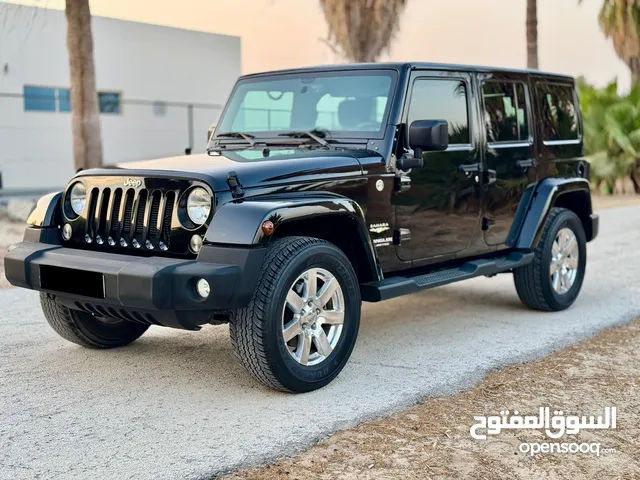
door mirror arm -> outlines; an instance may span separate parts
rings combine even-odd
[[[414,155],[415,156],[411,157],[406,154],[402,155],[396,162],[396,167],[400,170],[405,171],[409,170],[413,168],[419,168],[423,166],[423,162],[422,153],[421,149],[414,149]]]

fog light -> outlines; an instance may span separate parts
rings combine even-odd
[[[196,290],[199,296],[203,298],[207,298],[209,296],[210,292],[210,286],[208,282],[208,281],[203,278],[197,281],[196,286]]]
[[[70,240],[72,236],[72,228],[70,224],[66,224],[63,226],[62,233],[62,238],[66,241]]]
[[[195,235],[191,238],[189,246],[192,252],[198,254],[201,249],[203,242],[202,237],[199,235]]]

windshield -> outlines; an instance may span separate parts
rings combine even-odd
[[[259,77],[241,80],[236,87],[216,131],[216,136],[236,132],[248,133],[258,137],[285,132],[320,132],[331,137],[381,137],[388,116],[389,102],[397,76],[394,71],[374,71],[368,70],[363,72],[351,71],[320,72],[278,75],[269,78]]]

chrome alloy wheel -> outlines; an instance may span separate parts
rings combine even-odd
[[[282,326],[283,338],[289,353],[295,361],[304,366],[311,366],[319,364],[325,360],[335,348],[341,336],[344,322],[344,312],[345,304],[343,292],[337,278],[327,270],[320,268],[311,268],[302,273],[296,280],[288,291],[283,311]]]
[[[550,267],[550,274],[552,285],[557,294],[563,295],[567,293],[573,285],[577,276],[579,265],[579,254],[578,241],[573,231],[566,227],[559,230],[553,243],[552,250],[552,255]]]

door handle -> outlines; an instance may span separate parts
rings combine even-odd
[[[538,164],[535,158],[528,158],[530,159],[525,159],[516,161],[516,166],[522,169],[524,169],[534,167]]]

